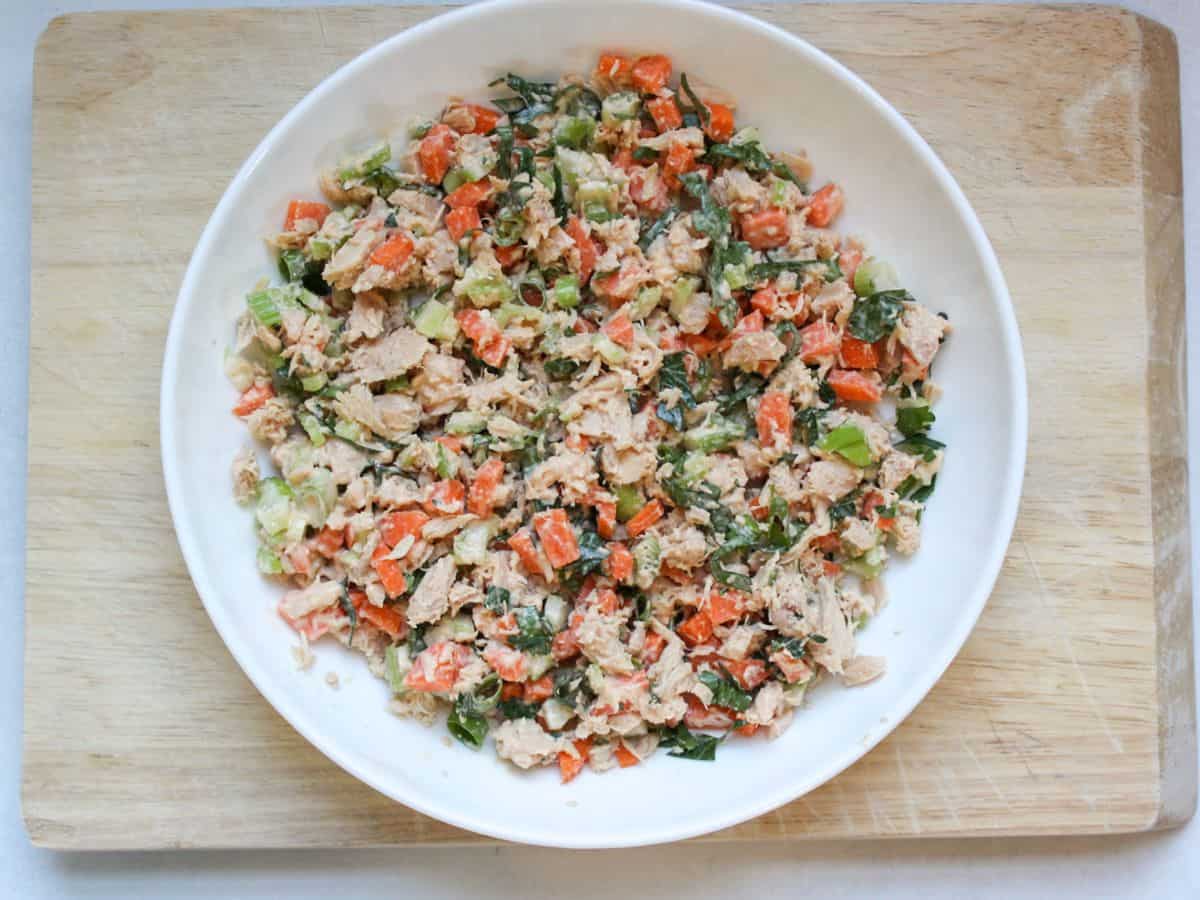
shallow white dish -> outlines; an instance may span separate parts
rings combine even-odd
[[[620,847],[681,839],[736,824],[797,798],[842,771],[889,733],[927,693],[962,646],[991,591],[1013,528],[1023,475],[1027,422],[1025,374],[1017,326],[1003,277],[979,222],[943,165],[910,126],[867,85],[832,59],[786,33],[734,11],[683,0],[512,1],[474,6],[432,19],[369,50],[324,81],[275,127],[236,174],[203,233],[184,278],[167,341],[161,397],[161,442],[168,499],[184,557],[208,612],[233,655],[264,696],[296,729],[344,769],[401,803],[460,827],[512,841],[569,847]],[[273,264],[262,238],[279,227],[288,198],[316,194],[316,175],[356,141],[400,132],[410,115],[437,111],[449,94],[484,99],[487,82],[509,70],[539,78],[589,70],[605,49],[668,53],[676,66],[736,96],[739,124],[757,124],[769,149],[806,148],[816,167],[816,185],[832,179],[844,186],[848,203],[839,228],[864,236],[872,253],[891,261],[914,296],[949,316],[956,330],[937,360],[935,376],[946,389],[933,435],[949,444],[948,460],[924,520],[923,548],[911,563],[894,563],[888,571],[890,606],[861,634],[861,652],[888,656],[888,675],[870,686],[849,690],[830,683],[816,690],[785,736],[774,742],[741,739],[723,745],[714,764],[659,756],[639,767],[560,785],[555,769],[523,774],[496,759],[490,747],[478,753],[447,740],[444,727],[427,728],[386,713],[386,687],[336,644],[318,643],[315,670],[299,675],[288,650],[295,637],[274,612],[280,589],[257,575],[251,517],[231,499],[229,468],[233,454],[249,440],[243,425],[228,412],[236,394],[222,374],[222,356],[247,291]],[[330,669],[341,673],[342,689],[333,692],[321,676]]]

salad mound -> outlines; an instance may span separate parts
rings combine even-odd
[[[846,200],[836,182],[812,189],[813,166],[803,153],[768,151],[755,128],[738,123],[733,98],[674,71],[668,57],[604,54],[591,74],[542,83],[508,73],[487,104],[452,99],[435,119],[414,125],[406,147],[375,146],[319,177],[322,200],[294,199],[272,243],[281,276],[250,291],[225,369],[241,394],[233,410],[268,453],[275,474],[263,475],[254,446],[234,460],[234,494],[254,509],[260,571],[286,585],[278,613],[298,634],[301,666],[313,661],[309,644],[327,636],[358,652],[386,684],[393,713],[431,723],[444,711],[451,735],[478,750],[491,734],[497,755],[523,768],[557,763],[566,782],[583,770],[637,765],[662,747],[675,757],[710,761],[728,735],[774,737],[787,727],[810,686],[826,675],[856,686],[884,674],[883,659],[856,653],[856,634],[883,606],[882,574],[890,556],[918,550],[921,516],[943,461],[943,444],[929,436],[937,392],[929,372],[949,325],[904,290],[893,268],[833,229]]]

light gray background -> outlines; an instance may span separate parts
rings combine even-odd
[[[29,298],[30,129],[33,48],[39,34],[53,15],[82,10],[245,5],[300,5],[268,0],[79,0],[45,3],[34,0],[0,0],[0,231],[0,481],[0,603],[5,625],[0,628],[0,896],[25,898],[86,896],[94,898],[161,897],[361,897],[590,897],[815,897],[1012,898],[1200,897],[1200,821],[1174,832],[1134,837],[1064,839],[769,843],[758,845],[685,845],[633,851],[575,852],[523,848],[129,854],[56,854],[31,848],[20,817],[19,791]],[[1174,28],[1180,46],[1186,192],[1192,198],[1200,188],[1200,119],[1195,106],[1200,90],[1200,0],[1131,0],[1126,5]],[[1186,215],[1188,282],[1194,287],[1200,274],[1199,203],[1190,203]],[[1189,371],[1196,374],[1200,335],[1200,311],[1193,302],[1188,309]],[[1192,386],[1189,439],[1193,461],[1200,446],[1200,390]],[[1192,533],[1200,536],[1200,504],[1195,482],[1191,491]],[[1200,557],[1193,549],[1194,572]]]

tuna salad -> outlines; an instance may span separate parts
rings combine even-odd
[[[802,151],[768,151],[754,126],[738,122],[734,98],[674,71],[667,57],[605,54],[590,74],[541,83],[508,73],[485,104],[451,99],[434,119],[414,124],[405,146],[373,146],[319,177],[319,199],[292,199],[280,232],[270,237],[280,272],[249,292],[225,369],[241,395],[233,409],[255,441],[233,461],[234,494],[254,511],[259,569],[285,587],[277,612],[298,634],[300,665],[312,663],[311,642],[330,637],[360,654],[385,686],[393,713],[432,724],[443,714],[452,737],[477,750],[491,737],[496,754],[520,768],[557,764],[565,783],[583,771],[635,766],[662,748],[673,757],[712,761],[724,740],[779,735],[820,678],[858,685],[883,675],[884,660],[856,653],[856,634],[883,606],[882,574],[890,556],[918,551],[921,518],[943,460],[943,444],[929,436],[937,393],[929,372],[949,324],[906,292],[893,268],[835,229],[845,198],[836,182],[814,187],[813,166]]]

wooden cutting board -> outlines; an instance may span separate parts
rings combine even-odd
[[[720,839],[1128,832],[1177,825],[1194,811],[1196,774],[1185,440],[1184,309],[1177,53],[1170,31],[1122,10],[1101,7],[753,6],[752,12],[804,36],[860,73],[905,114],[945,160],[981,216],[1006,271],[1020,321],[1030,375],[1031,435],[1023,507],[1000,581],[970,641],[925,702],[889,739],[833,782],[773,814],[716,835]],[[37,845],[69,849],[353,845],[480,841],[392,802],[343,773],[293,731],[257,693],[225,650],[193,590],[172,534],[159,468],[157,395],[168,318],[191,248],[231,175],[270,127],[324,75],[381,39],[439,11],[402,8],[75,14],[53,21],[37,48],[34,100],[31,374],[23,803],[29,832]]]

